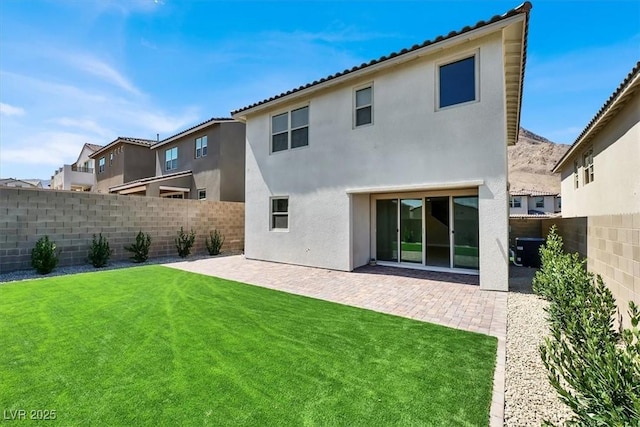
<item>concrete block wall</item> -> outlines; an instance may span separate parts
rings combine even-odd
[[[588,240],[587,257],[587,263],[589,271],[601,275],[606,284],[612,292],[617,301],[619,313],[623,318],[623,326],[629,326],[628,312],[628,302],[632,300],[640,306],[640,213],[635,214],[598,216],[592,216],[588,218],[587,235]]]
[[[555,218],[542,220],[542,237],[546,238],[552,225],[556,225],[559,235],[562,236],[564,245],[564,250],[569,253],[578,253],[585,258],[587,257],[587,246],[588,242],[587,237],[587,217],[577,217],[575,218]]]
[[[48,235],[60,250],[60,266],[87,263],[87,254],[94,234],[102,233],[108,240],[113,253],[111,260],[126,260],[132,255],[124,250],[124,246],[133,243],[139,230],[150,234],[152,240],[150,252],[150,257],[177,255],[174,240],[181,226],[188,232],[192,227],[196,234],[196,241],[191,254],[206,254],[205,238],[212,229],[219,229],[225,236],[223,251],[240,251],[244,249],[244,203],[171,199],[65,191],[9,188],[0,188],[0,273],[31,268],[31,250],[39,238]]]
[[[509,218],[509,243],[511,247],[515,247],[515,238],[532,237],[542,237],[542,222],[540,219],[530,218]]]

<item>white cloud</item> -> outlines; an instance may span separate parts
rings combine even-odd
[[[83,71],[87,72],[101,78],[108,83],[121,88],[135,95],[141,95],[141,91],[123,75],[112,66],[101,60],[92,56],[79,54],[75,54],[73,55],[67,55],[63,58],[67,60],[70,64],[78,68]]]
[[[25,112],[23,108],[18,107],[14,106],[4,103],[0,103],[0,115],[13,116],[20,116],[25,114]]]
[[[57,124],[64,127],[74,128],[85,131],[89,132],[97,136],[108,138],[112,136],[113,132],[99,125],[95,120],[87,119],[77,119],[66,117],[57,118],[51,119],[46,122],[50,123]]]
[[[54,168],[61,166],[72,161],[77,157],[88,138],[84,135],[75,133],[59,132],[40,132],[33,134],[27,134],[22,136],[19,147],[14,146],[7,148],[3,143],[2,152],[2,163],[16,163],[22,165],[31,165],[48,166]],[[31,149],[25,149],[25,147],[31,147]],[[33,149],[33,147],[38,147],[38,149]]]

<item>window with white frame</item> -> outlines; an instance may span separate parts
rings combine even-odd
[[[205,157],[207,154],[207,144],[208,142],[206,134],[205,136],[198,138],[196,138],[195,143],[195,157],[198,158]]]
[[[355,90],[355,127],[371,124],[373,123],[373,86],[367,87]]]
[[[271,199],[271,229],[288,230],[288,218],[289,217],[288,202],[289,201],[288,197],[275,197]]]
[[[594,181],[594,172],[593,153],[593,149],[589,149],[584,153],[583,158],[584,178],[583,180],[585,185],[589,183]]]
[[[165,151],[165,167],[166,171],[178,169],[177,168],[178,149],[176,146]]]
[[[521,197],[519,196],[514,196],[510,197],[510,207],[513,208],[520,208],[521,206]]]
[[[476,55],[471,56],[449,63],[438,66],[438,108],[442,108],[465,103],[477,100],[476,61]]]
[[[109,158],[109,163],[110,167],[112,166],[114,157],[114,153],[112,152],[111,151]]]
[[[99,164],[98,173],[103,173],[105,170],[105,157],[101,157],[99,160]]]
[[[574,187],[575,189],[579,188],[579,164],[578,160],[575,160],[574,163]]]
[[[544,208],[544,197],[540,196],[535,198],[535,207],[538,208]]]
[[[306,146],[309,144],[309,106],[291,110],[291,111],[272,116],[271,121],[271,153]]]
[[[205,200],[206,198],[206,189],[198,189],[198,199],[201,200]]]

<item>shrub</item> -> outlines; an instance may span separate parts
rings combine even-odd
[[[542,360],[548,372],[549,381],[559,394],[562,401],[570,407],[575,415],[569,424],[589,426],[617,426],[638,425],[640,418],[640,333],[637,326],[640,320],[640,313],[633,301],[629,303],[629,313],[632,327],[619,333],[614,329],[615,299],[600,277],[586,272],[582,261],[577,254],[569,255],[562,252],[562,240],[552,229],[545,246],[541,248],[542,268],[536,275],[534,282],[536,292],[550,301],[547,311],[551,334],[539,348]]]
[[[112,253],[108,243],[107,239],[103,237],[100,232],[98,239],[94,233],[93,238],[90,248],[88,258],[91,263],[94,267],[99,268],[106,266],[109,259]]]
[[[225,239],[224,235],[220,233],[217,229],[210,231],[209,236],[205,240],[206,247],[210,255],[216,255],[220,254],[221,248],[223,244]]]
[[[31,255],[32,267],[40,274],[48,274],[58,265],[58,255],[56,252],[56,246],[54,242],[50,241],[48,236],[44,236],[37,241],[34,248],[32,250]]]
[[[177,251],[179,256],[183,258],[189,255],[192,247],[195,241],[195,233],[192,228],[190,232],[191,233],[187,234],[183,230],[182,226],[175,241]]]
[[[139,263],[145,262],[148,258],[151,241],[150,234],[145,234],[140,230],[138,234],[137,234],[135,243],[129,246],[125,246],[124,249],[134,254],[130,257],[134,262]]]

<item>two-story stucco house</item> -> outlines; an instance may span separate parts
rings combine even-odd
[[[233,117],[246,122],[246,209],[245,254],[248,258],[350,271],[374,259],[382,265],[479,274],[482,289],[508,289],[508,226],[507,145],[515,143],[518,136],[530,3],[526,3],[506,13],[321,79],[233,112]]]
[[[553,172],[561,173],[562,217],[572,217],[619,214],[640,213],[640,61],[632,70],[578,137],[567,152],[554,167]]]
[[[95,162],[94,170],[95,168],[96,182],[95,191],[102,193],[110,193],[110,188],[127,182],[155,175],[155,158],[153,154],[150,150],[150,146],[158,141],[144,139],[125,137],[118,137],[113,141],[90,155]]]
[[[509,201],[510,211],[510,216],[547,216],[556,214],[561,212],[561,199],[560,195],[554,192],[550,192],[531,190],[518,190],[514,191],[510,191],[510,197]]]
[[[161,197],[217,200],[228,201],[244,201],[245,193],[245,124],[230,118],[213,118],[153,144],[149,148],[154,160],[154,171],[145,177],[110,187],[112,193]]]
[[[93,153],[102,148],[102,146],[88,143],[85,142],[77,159],[73,164],[68,165],[64,165],[55,171],[51,178],[50,188],[57,190],[90,191],[94,189],[96,182],[96,176],[94,172],[94,164],[95,160],[90,157]]]

